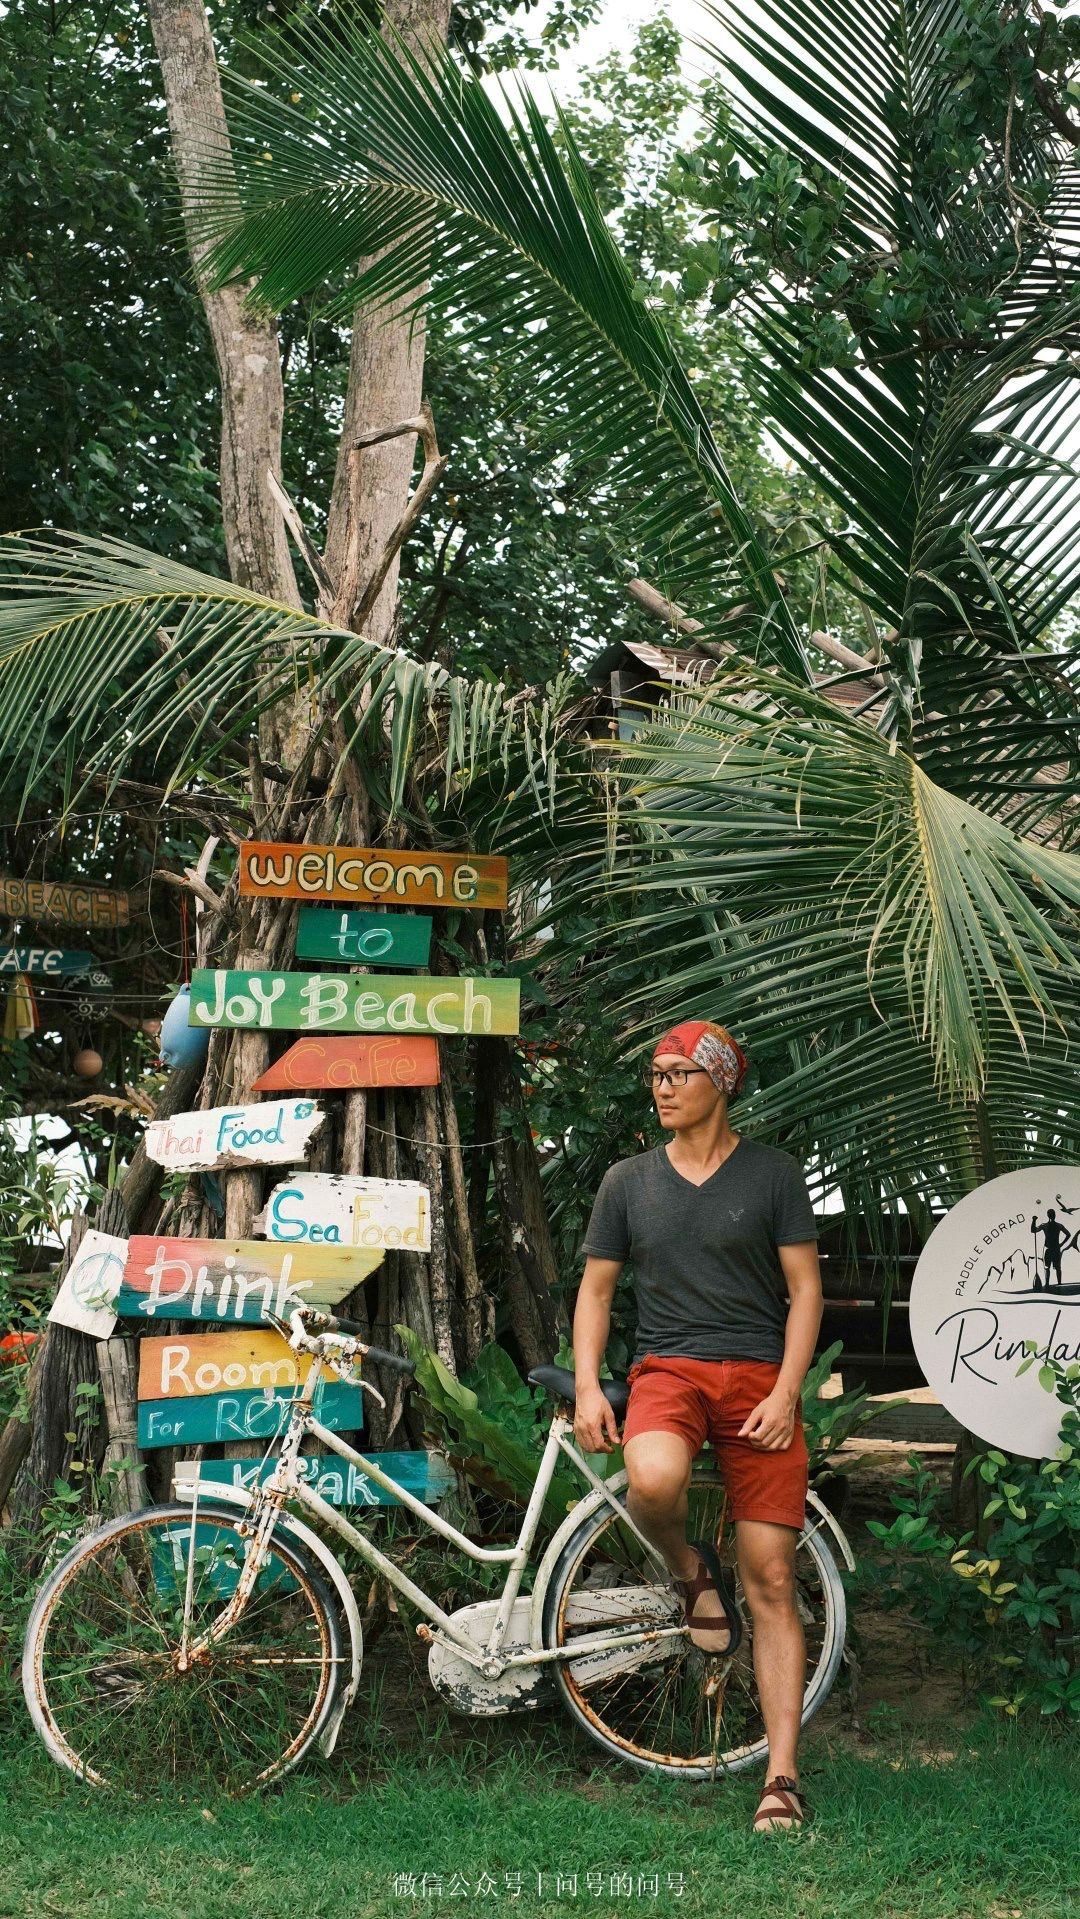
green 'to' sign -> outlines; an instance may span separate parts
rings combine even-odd
[[[517,979],[460,978],[406,976],[384,979],[371,975],[281,973],[199,969],[191,977],[189,1023],[194,1026],[356,1033],[517,1034],[520,1016],[520,983]]]
[[[412,914],[371,913],[303,907],[299,911],[296,952],[298,958],[397,968],[425,966],[429,959],[433,923],[429,917]]]

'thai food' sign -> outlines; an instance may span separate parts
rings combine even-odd
[[[1038,1382],[1039,1363],[1052,1358],[1067,1364],[1080,1360],[1080,1167],[1045,1166],[1028,1168],[991,1180],[964,1197],[937,1225],[921,1253],[913,1279],[910,1303],[910,1326],[915,1351],[926,1378],[953,1416],[988,1444],[1032,1458],[1052,1456],[1058,1446],[1063,1405]],[[1034,1341],[1039,1359],[1018,1377],[1026,1340]]]
[[[249,841],[240,847],[239,888],[241,896],[347,902],[453,906],[480,909],[506,907],[509,871],[505,857],[407,852],[387,849],[297,845]]]
[[[303,1159],[309,1142],[326,1117],[315,1102],[309,1100],[291,1100],[235,1107],[212,1108],[151,1122],[147,1127],[144,1142],[150,1160],[174,1170],[209,1170],[266,1164],[293,1164]]]

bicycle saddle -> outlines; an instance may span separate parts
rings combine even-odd
[[[576,1396],[576,1379],[573,1371],[559,1366],[546,1364],[532,1368],[527,1376],[530,1383],[537,1384],[553,1396],[574,1403]],[[600,1387],[620,1422],[625,1413],[629,1396],[629,1387],[625,1381],[611,1380],[600,1380]]]

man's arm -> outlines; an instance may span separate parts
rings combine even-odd
[[[778,1378],[770,1394],[756,1407],[742,1427],[739,1436],[749,1436],[751,1444],[763,1450],[782,1450],[791,1444],[802,1383],[812,1363],[823,1311],[823,1299],[816,1241],[809,1241],[778,1246],[778,1255],[788,1287],[790,1303],[786,1322],[784,1354]]]
[[[599,1372],[608,1338],[612,1299],[624,1262],[620,1260],[588,1256],[575,1307],[573,1326],[576,1390],[574,1432],[580,1446],[587,1452],[610,1451],[619,1443],[616,1416],[599,1386]]]

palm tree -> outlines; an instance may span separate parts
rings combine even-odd
[[[554,878],[556,926],[589,917],[578,978],[601,966],[615,981],[610,1012],[636,1030],[675,1011],[717,1009],[750,1039],[760,1068],[746,1123],[795,1145],[844,1196],[849,1217],[888,1218],[902,1199],[918,1219],[996,1170],[1075,1151],[1068,1045],[1077,1007],[1075,650],[1062,643],[1062,617],[1077,584],[1066,527],[1076,476],[1062,455],[1080,279],[1068,145],[1035,111],[1011,115],[1003,146],[981,145],[966,195],[935,195],[919,130],[955,87],[956,48],[982,29],[968,0],[831,0],[805,18],[790,0],[766,0],[728,20],[723,69],[735,92],[720,131],[764,194],[782,158],[811,199],[824,178],[845,188],[823,267],[925,249],[1001,256],[1003,218],[1014,241],[1000,297],[982,316],[977,351],[946,285],[929,322],[895,348],[855,299],[848,303],[849,364],[829,367],[804,352],[802,299],[785,268],[785,211],[774,258],[757,260],[748,298],[761,343],[760,417],[833,499],[840,524],[818,529],[831,578],[872,636],[861,660],[788,602],[763,541],[735,497],[708,423],[653,304],[641,298],[601,216],[568,126],[551,131],[523,86],[500,102],[436,47],[421,61],[373,36],[361,19],[289,27],[264,82],[229,82],[235,170],[206,153],[200,217],[219,281],[251,275],[255,300],[273,308],[322,288],[330,315],[395,304],[431,277],[421,298],[496,351],[513,325],[519,386],[553,395],[577,425],[565,457],[607,461],[605,497],[621,546],[714,654],[718,670],[700,696],[678,696],[602,760],[555,740],[537,752],[490,692],[438,685],[451,719],[445,761],[455,808],[516,856],[522,876]],[[397,801],[431,675],[311,618],[102,543],[71,547],[7,544],[30,600],[10,599],[0,616],[0,666],[11,687],[4,742],[35,741],[30,776],[107,753],[119,771],[134,742],[167,741],[177,769],[212,765],[216,732],[243,738],[256,706],[299,671],[328,713],[346,712],[335,749],[378,725],[359,688],[374,685],[400,750],[386,799]],[[123,676],[170,619],[172,644],[137,675],[120,739],[75,680],[88,653]],[[870,686],[858,713],[841,712],[816,662],[823,652]],[[497,734],[504,771],[493,789],[484,762]],[[1036,204],[1038,218],[1015,220],[1018,197]],[[195,750],[176,747],[193,713]],[[152,563],[161,592],[141,595]]]

